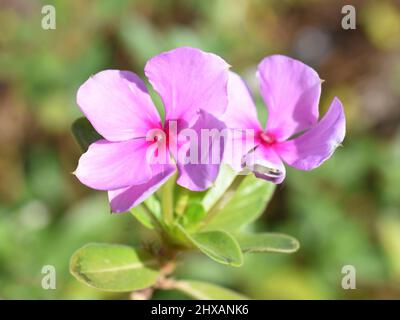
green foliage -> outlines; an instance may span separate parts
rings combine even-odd
[[[194,243],[200,250],[211,258],[220,263],[238,267],[242,265],[243,259],[240,248],[235,238],[227,232],[223,231],[206,231],[204,232],[196,233],[191,236],[194,241]]]
[[[146,227],[150,229],[154,229],[158,222],[161,218],[161,206],[159,202],[154,195],[149,196],[143,203],[136,207],[131,210],[132,215],[141,223]]]
[[[179,230],[185,239],[185,240],[189,242],[196,248],[208,256],[212,259],[220,263],[238,267],[242,265],[243,261],[243,257],[239,246],[237,242],[233,236],[226,232],[222,231],[208,231],[190,234],[183,228],[179,225],[177,225],[177,230]]]
[[[199,201],[196,199],[190,199],[187,203],[185,211],[184,211],[179,220],[180,224],[189,230],[195,230],[204,218],[206,217],[207,213],[201,201]]]
[[[159,273],[157,260],[142,250],[132,248],[127,246],[103,244],[88,244],[75,252],[70,261],[70,271],[78,280],[90,286],[98,289],[107,291],[124,292],[137,290],[146,288],[156,283]]]
[[[222,165],[219,173],[213,187],[208,190],[207,191],[202,200],[202,203],[206,211],[209,211],[217,202],[224,194],[236,177],[236,173],[227,165]]]
[[[236,234],[236,238],[240,245],[241,250],[245,253],[264,253],[268,252],[283,253],[291,253],[295,252],[299,249],[300,245],[297,239],[290,236],[284,234],[270,233],[261,233],[257,234],[245,233]]]
[[[182,280],[176,283],[174,288],[181,291],[194,299],[199,300],[244,300],[248,299],[248,298],[231,290],[224,288],[214,284],[199,281],[187,280]]]
[[[87,150],[90,144],[102,138],[95,130],[89,121],[84,117],[82,117],[74,121],[71,128],[73,134],[76,140],[84,152]]]
[[[149,210],[145,203],[141,204],[142,205],[137,206],[131,210],[132,215],[144,226],[147,228],[152,229],[154,229],[155,226],[154,221],[148,211],[150,211]]]
[[[236,230],[256,220],[264,211],[273,193],[275,186],[271,183],[264,180],[258,179],[252,175],[247,175],[238,188],[232,195],[226,192],[222,195],[222,203],[221,207],[217,208],[218,212],[209,222],[205,227],[208,230],[217,229],[232,230]]]

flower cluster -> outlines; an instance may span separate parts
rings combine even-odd
[[[77,102],[84,114],[103,139],[94,142],[81,157],[75,174],[82,183],[95,189],[108,191],[112,212],[124,212],[141,203],[177,172],[177,184],[193,191],[201,191],[209,188],[217,177],[221,162],[226,162],[239,173],[252,171],[257,177],[281,184],[285,177],[284,163],[301,170],[311,170],[330,157],[345,135],[345,118],[341,102],[336,97],[323,118],[318,122],[319,114],[318,107],[321,90],[321,79],[313,69],[298,61],[281,55],[268,56],[259,64],[257,74],[260,85],[260,92],[268,110],[268,121],[264,129],[258,121],[256,108],[247,86],[239,76],[229,70],[229,65],[216,55],[187,46],[156,55],[147,62],[144,71],[151,85],[161,98],[165,109],[165,116],[163,120],[152,101],[145,84],[136,74],[127,71],[111,70],[102,71],[91,77],[78,89]]]

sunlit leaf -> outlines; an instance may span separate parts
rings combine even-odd
[[[248,175],[242,182],[234,194],[215,215],[208,223],[205,227],[206,230],[218,229],[229,230],[235,230],[257,219],[263,212],[272,196],[275,186],[275,185],[267,181],[253,177],[255,175]]]
[[[130,210],[130,211],[135,218],[146,227],[150,229],[154,229],[154,223],[155,223],[154,219],[161,220],[161,207],[160,203],[157,198],[153,195],[149,196],[143,203]]]
[[[182,236],[195,247],[212,259],[222,264],[225,264],[237,267],[242,265],[243,261],[243,256],[239,245],[234,237],[227,232],[215,230],[216,231],[208,231],[190,234],[181,226],[177,224],[177,229],[181,232]]]
[[[145,204],[139,204],[141,205],[137,206],[130,211],[135,218],[144,226],[149,229],[154,229],[154,224],[152,219],[148,212],[148,210],[145,206]]]
[[[202,201],[205,211],[209,211],[211,208],[218,200],[224,193],[228,188],[234,179],[237,174],[227,165],[221,165],[219,173],[215,182],[214,183],[213,187],[208,190],[204,197]]]
[[[158,264],[157,260],[146,253],[144,251],[121,245],[99,244],[94,243],[86,245],[75,252],[70,261],[70,272],[80,281],[89,286],[102,290],[109,291],[124,292],[142,289],[151,286],[156,282],[159,275]]]
[[[181,291],[194,299],[199,300],[247,300],[248,298],[244,296],[229,289],[221,287],[217,285],[199,281],[187,280],[183,280],[176,283],[174,288]]]
[[[188,202],[186,209],[180,219],[181,224],[187,229],[190,230],[194,229],[198,223],[200,223],[203,218],[205,217],[206,213],[206,212],[201,202],[195,199],[193,199]]]
[[[270,252],[283,253],[291,253],[295,252],[299,249],[300,245],[297,239],[293,237],[284,234],[274,233],[260,233],[256,234],[246,233],[240,233],[235,235],[235,236],[238,241],[241,248],[244,253],[266,253]]]

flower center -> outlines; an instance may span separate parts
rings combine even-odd
[[[162,144],[166,142],[168,142],[168,131],[167,133],[164,129],[158,128],[157,129],[153,129],[147,134],[146,139],[151,142],[155,142],[158,144]]]
[[[161,128],[160,131],[156,132],[156,134],[154,136],[154,142],[162,143],[167,140],[167,135]]]
[[[262,143],[267,145],[271,145],[275,143],[276,141],[276,139],[274,135],[270,133],[265,132],[261,132],[259,135],[259,137]]]

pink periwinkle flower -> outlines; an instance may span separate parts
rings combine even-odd
[[[238,75],[230,72],[228,84],[228,108],[223,118],[229,128],[235,132],[246,130],[254,133],[243,135],[232,135],[225,152],[227,156],[227,161],[231,166],[239,171],[243,169],[250,169],[256,176],[279,184],[284,180],[286,173],[284,163],[301,170],[310,170],[317,167],[330,157],[343,140],[345,136],[345,117],[343,107],[339,99],[335,97],[323,118],[318,122],[319,112],[318,108],[321,91],[321,80],[314,70],[301,62],[282,55],[273,55],[262,60],[258,67],[257,75],[259,80],[261,95],[268,108],[268,117],[265,130],[259,123],[255,105],[247,86]]]
[[[197,192],[209,188],[215,179],[219,169],[219,164],[191,164],[180,160],[179,151],[188,149],[186,141],[183,141],[176,135],[185,128],[190,128],[196,131],[203,129],[222,129],[226,126],[215,117],[224,113],[227,106],[227,86],[229,65],[220,57],[194,48],[182,47],[155,56],[146,63],[145,74],[154,89],[162,99],[165,110],[164,125],[152,101],[145,84],[136,74],[127,71],[107,70],[100,72],[89,78],[79,89],[77,95],[77,102],[84,114],[99,134],[104,138],[90,145],[88,151],[81,156],[75,174],[82,183],[95,189],[108,191],[110,204],[112,212],[124,212],[140,203],[153,193],[178,170],[177,184]],[[149,153],[155,157],[160,148],[153,148],[156,139],[158,144],[163,144],[168,154],[165,162],[149,161]],[[151,142],[148,138],[149,132],[156,132]],[[175,124],[175,133],[171,133],[171,123]]]

